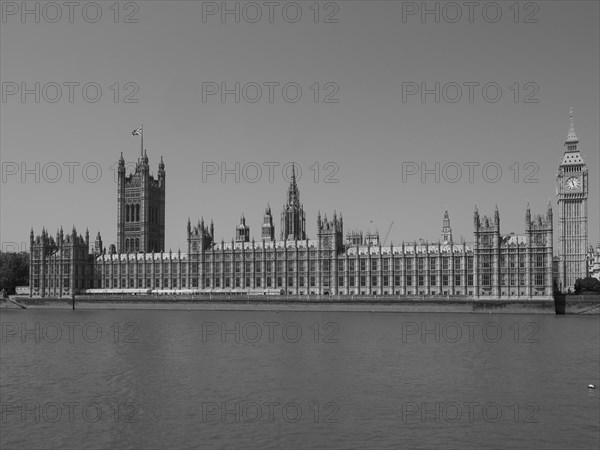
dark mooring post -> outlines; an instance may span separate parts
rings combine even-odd
[[[75,294],[72,294],[72,310],[75,310]]]

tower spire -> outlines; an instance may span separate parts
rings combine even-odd
[[[442,237],[442,241],[444,244],[451,243],[453,242],[452,231],[450,224],[450,222],[449,215],[447,210],[445,210],[444,217],[443,216]]]
[[[574,128],[573,111],[571,107],[570,114],[570,126],[567,138],[564,144],[565,149],[561,166],[562,165],[575,165],[579,166],[584,164],[582,157],[578,149],[578,145],[579,141],[575,132]]]
[[[299,190],[296,181],[295,168],[295,164],[292,164],[292,177],[288,189],[287,202],[284,204],[281,216],[281,239],[300,240],[306,239],[305,224],[305,217],[303,207],[300,200]]]
[[[570,112],[570,126],[567,138],[565,145],[569,144],[570,143],[577,143],[579,142],[574,129],[573,109],[571,107]]]
[[[572,290],[577,278],[584,278],[587,274],[587,253],[588,231],[587,203],[589,190],[588,181],[588,171],[585,163],[578,148],[579,141],[574,129],[573,111],[571,107],[570,114],[570,126],[567,138],[564,144],[565,150],[557,174],[556,180],[557,186],[559,246],[559,278],[562,291]]]

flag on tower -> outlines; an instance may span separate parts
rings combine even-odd
[[[133,136],[142,135],[143,126],[139,128],[134,130],[132,133]]]

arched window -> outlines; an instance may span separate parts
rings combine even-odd
[[[125,214],[125,221],[128,222],[129,222],[129,211],[130,213],[129,208],[130,210],[129,205],[126,205]]]
[[[140,206],[138,203],[136,206],[136,221],[140,222]]]
[[[139,251],[140,247],[139,246],[139,238],[136,238],[135,243],[135,247],[136,245],[135,250],[138,251]],[[139,205],[138,206],[139,208]]]
[[[128,251],[129,249],[129,239],[125,239],[125,251]]]

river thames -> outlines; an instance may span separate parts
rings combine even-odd
[[[194,311],[102,310],[30,310],[1,310],[2,334],[0,359],[1,445],[2,449],[223,448],[329,449],[378,448],[495,448],[592,449],[600,446],[600,316],[426,314],[422,313]]]

